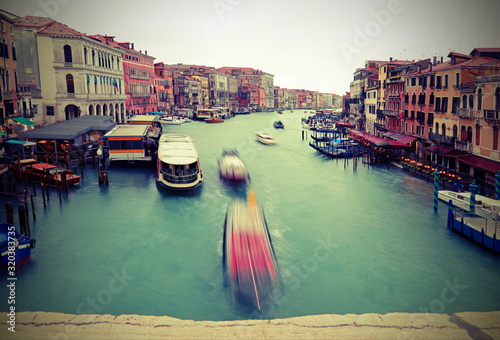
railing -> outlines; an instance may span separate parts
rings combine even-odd
[[[148,93],[131,93],[129,94],[132,98],[149,97],[150,97],[154,94]]]
[[[472,147],[473,147],[472,143],[455,140],[455,149],[468,152],[472,152]]]
[[[384,114],[384,115],[391,116],[395,116],[395,117],[399,116],[399,111],[389,110],[383,110]]]
[[[429,139],[431,139],[433,141],[445,143],[453,145],[455,143],[456,137],[448,136],[435,133],[431,133],[433,132],[429,133]]]
[[[166,181],[170,183],[179,184],[185,184],[195,182],[198,176],[198,172],[196,172],[192,174],[184,176],[177,176],[170,174],[166,173],[165,171],[161,171]]]
[[[457,116],[463,118],[474,118],[475,112],[477,110],[475,110],[468,108],[457,108],[456,115]]]
[[[487,120],[499,120],[499,117],[500,111],[496,110],[484,110],[484,118]]]
[[[141,79],[146,80],[150,79],[149,75],[143,75],[133,74],[129,74],[129,77],[135,79]]]

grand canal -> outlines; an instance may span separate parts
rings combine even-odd
[[[218,177],[217,159],[223,148],[230,147],[238,149],[250,172],[256,196],[266,215],[284,287],[275,300],[266,302],[267,317],[271,318],[330,313],[447,312],[500,310],[500,258],[446,229],[446,206],[440,203],[438,214],[433,211],[432,184],[410,176],[397,168],[385,166],[369,167],[362,163],[324,158],[309,146],[306,139],[302,141],[300,119],[305,115],[303,110],[283,113],[259,113],[235,117],[222,124],[191,123],[178,126],[165,124],[164,131],[188,133],[194,140],[198,149],[205,180],[202,186],[194,191],[178,193],[164,190],[156,186],[153,168],[112,165],[109,171],[109,186],[98,186],[96,169],[87,164],[81,184],[63,194],[61,203],[56,192],[52,190],[48,206],[44,210],[39,187],[35,201],[37,217],[31,224],[32,236],[38,240],[30,261],[17,272],[16,311],[44,311],[76,313],[165,315],[192,320],[228,320],[254,317],[233,306],[228,290],[224,288],[221,262],[223,226],[226,208],[235,190],[224,185]],[[265,146],[254,140],[253,132],[260,130],[272,134],[279,142],[279,146]],[[1,289],[1,310],[7,311],[7,289]],[[274,130],[271,123],[280,118],[285,124],[285,130]],[[2,197],[2,208],[11,198]],[[6,276],[4,271],[1,277],[5,288]]]

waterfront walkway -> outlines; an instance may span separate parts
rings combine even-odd
[[[41,312],[21,312],[16,314],[15,333],[8,331],[7,314],[2,311],[0,319],[1,326],[0,339],[187,339],[290,339],[294,338],[307,339],[475,339],[500,339],[500,311],[495,312],[466,312],[449,315],[443,314],[421,313],[417,314],[403,313],[347,315],[320,315],[268,320],[206,321],[182,320],[166,316],[112,315],[81,315]]]

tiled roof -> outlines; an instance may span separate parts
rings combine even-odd
[[[84,36],[84,34],[73,29],[65,25],[55,21],[51,23],[44,28],[42,28],[39,32],[38,30],[38,34],[49,34],[47,35],[56,34],[68,35],[79,36]]]
[[[22,26],[40,28],[46,26],[55,21],[52,19],[47,17],[29,16],[23,16],[25,17],[21,17],[14,20],[16,26]]]

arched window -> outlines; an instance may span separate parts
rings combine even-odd
[[[86,47],[84,47],[84,52],[83,50],[84,54],[84,63],[86,64],[88,63],[88,59],[87,58],[88,52]]]
[[[457,138],[458,136],[458,126],[456,125],[453,126],[452,137]]]
[[[429,100],[429,105],[434,105],[434,94],[435,93],[431,92]]]
[[[412,96],[411,104],[416,104],[416,96],[414,92]]]
[[[72,63],[72,51],[70,46],[68,45],[64,45],[63,50],[64,48],[64,62],[67,63]]]
[[[462,98],[462,108],[467,108],[467,95],[463,95]]]
[[[441,133],[442,135],[446,135],[446,126],[443,122],[441,129],[442,132]]]
[[[467,129],[467,135],[466,140],[468,143],[472,143],[472,141],[473,131],[471,126],[470,125]]]
[[[479,89],[477,95],[477,110],[482,110],[482,95],[483,97],[482,89]]]
[[[67,74],[66,79],[67,93],[75,93],[74,84],[74,79],[72,75],[71,74]]]
[[[465,126],[462,126],[461,129],[460,141],[462,142],[466,142],[467,140],[467,130]]]
[[[474,97],[471,93],[471,95],[469,95],[469,108],[472,109],[474,108]]]

